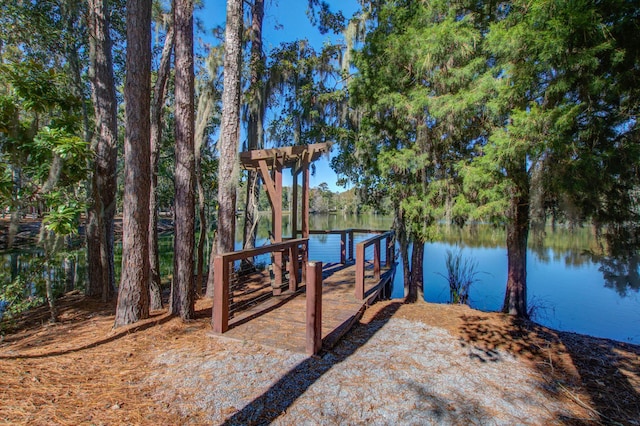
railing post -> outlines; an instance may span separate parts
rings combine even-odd
[[[273,295],[279,295],[283,292],[281,288],[283,283],[283,256],[282,252],[278,251],[273,253],[273,261],[272,265],[274,276],[274,280],[272,286]]]
[[[313,355],[318,353],[322,346],[322,262],[308,262],[306,265],[307,272],[306,295],[306,354]]]
[[[381,239],[379,238],[375,240],[374,247],[374,257],[373,261],[374,265],[374,278],[376,281],[380,279],[380,267],[381,263],[380,259],[381,249]]]
[[[306,267],[308,260],[308,242],[307,240],[302,247],[301,271],[301,282],[306,284],[307,282],[307,267]]]
[[[364,300],[364,295],[365,267],[365,248],[363,243],[356,245],[356,273],[355,296],[356,300]]]
[[[298,271],[299,265],[298,252],[298,248],[297,243],[289,247],[289,290],[293,292],[297,291],[298,281]]]
[[[340,233],[341,239],[340,254],[341,264],[346,264],[346,233],[347,232],[343,231]]]
[[[348,233],[348,256],[349,260],[353,260],[354,258],[354,234],[352,229],[351,229],[347,231]]]
[[[393,234],[389,233],[387,234],[386,243],[386,259],[385,266],[387,267],[391,267],[393,260],[394,255]]]
[[[213,323],[213,329],[215,333],[223,333],[228,330],[229,310],[229,262],[225,260],[223,256],[219,255],[214,258],[214,303],[212,315]]]

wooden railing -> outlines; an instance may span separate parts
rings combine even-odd
[[[366,263],[365,254],[368,247],[373,246],[373,265],[374,279],[379,282],[381,275],[381,243],[385,240],[385,267],[390,267],[394,261],[394,235],[393,231],[376,230],[355,228],[340,230],[310,230],[309,235],[340,235],[341,242],[340,243],[340,262],[343,264],[354,260],[354,246],[356,246],[356,272],[355,297],[359,300],[363,300],[365,296],[365,273]],[[355,245],[354,234],[379,234]]]
[[[356,272],[355,295],[356,299],[361,300],[365,299],[365,272],[366,262],[365,255],[367,246],[373,246],[373,264],[374,280],[379,281],[381,277],[381,241],[386,240],[385,248],[386,252],[385,257],[385,266],[390,267],[394,258],[394,235],[393,231],[388,231],[368,239],[356,245]]]
[[[214,302],[212,318],[214,332],[223,333],[228,330],[229,318],[230,279],[235,274],[233,263],[265,254],[272,253],[275,259],[281,259],[286,256],[289,260],[288,264],[289,280],[289,290],[295,292],[299,283],[305,281],[306,273],[306,268],[301,266],[306,265],[308,253],[308,239],[304,238],[268,245],[262,247],[217,255],[214,260]],[[280,293],[284,266],[282,262],[275,261],[273,266],[276,270],[274,274],[275,278],[272,284],[274,295]],[[302,276],[298,276],[300,271]]]
[[[354,247],[355,245],[354,234],[385,234],[392,231],[377,230],[354,228],[348,228],[350,229],[338,230],[310,230],[309,235],[340,235],[341,239],[340,248],[340,263],[344,264],[348,261],[354,261]],[[302,231],[297,231],[297,234],[302,234]]]
[[[289,292],[296,292],[301,283],[305,283],[307,304],[306,315],[306,349],[308,354],[315,354],[321,349],[322,285],[322,262],[308,262],[309,247],[309,238],[300,238],[251,249],[217,255],[214,260],[214,303],[212,315],[213,330],[217,333],[224,333],[229,329],[230,307],[230,293],[231,281],[240,274],[234,263],[266,254],[271,254],[273,271],[271,286],[272,295],[280,294],[286,269],[289,277],[288,288]],[[361,229],[346,229],[348,230],[310,231],[310,234],[340,234],[341,264],[354,259],[354,245],[355,249],[355,264],[356,270],[355,297],[360,300],[365,299],[365,285],[367,260],[365,256],[367,247],[373,246],[373,278],[380,281],[382,264],[381,245],[385,241],[385,266],[390,267],[394,261],[394,245],[393,232]],[[379,234],[356,245],[354,241],[354,235],[359,233],[370,234],[375,233]]]

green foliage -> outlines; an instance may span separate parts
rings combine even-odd
[[[41,231],[38,243],[44,252],[43,256],[34,261],[28,276],[22,271],[5,289],[6,297],[11,297],[10,312],[18,312],[29,307],[41,294],[46,294],[55,321],[55,293],[53,278],[53,267],[62,248],[64,237],[77,232],[80,213],[84,208],[78,186],[88,175],[87,165],[90,154],[89,145],[77,136],[80,120],[80,101],[68,91],[67,79],[63,74],[36,61],[30,60],[0,65],[0,79],[5,89],[0,107],[0,156],[7,161],[7,166],[0,169],[0,204],[8,206],[15,212],[29,206],[40,209],[44,208]]]
[[[78,136],[80,117],[79,112],[80,104],[77,98],[71,95],[66,84],[66,77],[52,68],[45,68],[42,64],[32,61],[0,65],[0,79],[5,85],[6,91],[0,103],[0,155],[8,163],[1,168],[0,193],[3,205],[14,205],[28,202],[37,203],[56,187],[58,191],[65,190],[71,197],[75,192],[77,184],[87,176],[87,161],[89,157],[89,145]],[[11,174],[13,170],[20,170],[20,179],[19,186],[15,187]],[[50,206],[53,198],[48,200]]]
[[[74,200],[67,201],[67,204],[61,204],[62,194],[58,193],[52,193],[47,197],[47,201],[53,206],[45,216],[42,223],[48,230],[58,235],[66,236],[78,233],[78,226],[80,214],[86,210],[86,206]]]
[[[360,111],[359,137],[346,143],[338,165],[360,187],[378,187],[364,192],[373,194],[388,193],[400,202],[402,211],[412,223],[414,238],[425,238],[429,224],[443,217],[456,222],[479,220],[502,224],[511,220],[507,213],[511,194],[529,195],[535,170],[543,177],[534,183],[539,186],[541,211],[558,207],[561,199],[582,211],[582,217],[604,222],[632,217],[634,202],[630,190],[637,185],[638,139],[636,116],[638,110],[637,79],[638,47],[629,41],[633,36],[626,34],[636,13],[627,2],[609,1],[604,3],[576,2],[515,1],[497,5],[492,2],[366,2],[371,11],[371,25],[361,49],[353,56],[358,71],[349,88],[352,106]]]
[[[33,61],[25,61],[2,66],[0,70],[3,79],[5,79],[11,84],[16,97],[20,102],[21,107],[26,111],[37,113],[41,113],[57,109],[60,115],[73,110],[79,106],[78,99],[64,89],[65,76],[51,68],[45,68],[41,63]],[[54,123],[54,127],[61,127],[65,125],[75,125],[77,120],[64,120],[59,123]]]
[[[340,126],[341,111],[346,95],[345,91],[335,87],[340,75],[339,59],[341,52],[341,45],[325,45],[319,52],[312,48],[306,40],[299,40],[289,43],[284,43],[271,52],[270,57],[267,90],[270,96],[268,105],[276,114],[267,127],[268,135],[273,143],[280,146],[319,143],[344,138],[344,129]]]
[[[357,115],[357,136],[347,139],[334,165],[360,188],[367,202],[374,204],[381,195],[390,197],[395,207],[397,236],[422,243],[432,237],[434,225],[443,220],[459,224],[482,221],[508,227],[510,259],[525,263],[527,238],[532,221],[543,228],[548,213],[578,222],[590,220],[597,224],[638,223],[637,189],[640,183],[640,143],[638,130],[640,45],[637,8],[627,1],[609,0],[602,2],[577,1],[513,0],[506,3],[438,0],[423,2],[397,1],[362,2],[369,18],[367,34],[360,49],[353,55],[357,73],[349,85],[350,102]],[[510,312],[526,315],[526,272],[525,266],[510,271],[510,283],[521,289],[517,309],[507,297]]]
[[[367,35],[362,49],[353,56],[358,71],[349,88],[352,107],[359,110],[358,136],[353,146],[345,146],[349,153],[341,157],[344,173],[363,189],[366,201],[373,204],[382,196],[389,196],[399,208],[410,239],[425,241],[431,239],[434,224],[443,216],[455,221],[454,214],[465,214],[467,210],[454,210],[454,199],[461,190],[461,179],[457,162],[473,154],[469,142],[483,132],[483,121],[474,117],[484,114],[480,102],[489,95],[479,90],[478,84],[487,86],[486,80],[476,81],[486,67],[486,61],[477,48],[483,33],[475,20],[461,13],[462,5],[437,2],[383,2],[373,8],[375,24]]]
[[[0,301],[5,301],[5,309],[3,315],[3,321],[5,316],[10,318],[31,308],[42,305],[45,301],[44,297],[38,296],[28,295],[26,289],[29,287],[27,278],[23,275],[19,275],[12,281],[5,281],[6,277],[1,277],[4,285],[0,286]]]

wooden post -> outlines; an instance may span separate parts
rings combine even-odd
[[[341,264],[346,264],[346,233],[347,232],[343,231],[340,233],[341,239],[340,254]]]
[[[306,264],[308,281],[306,287],[306,354],[313,355],[318,353],[322,346],[322,262],[309,262]]]
[[[282,201],[282,164],[279,159],[275,159],[276,166],[273,170],[273,177],[276,197],[273,201],[273,220],[272,225],[274,240],[277,243],[282,242],[282,220],[283,216]],[[274,252],[274,262],[273,266],[274,272],[274,280],[275,282],[273,294],[276,295],[280,294],[283,281],[283,252]]]
[[[380,279],[380,270],[381,262],[380,258],[381,250],[381,239],[377,239],[374,244],[374,278],[376,281]]]
[[[223,256],[219,255],[214,258],[214,303],[212,315],[213,325],[213,329],[215,333],[223,333],[228,330],[229,310],[229,262],[225,261]]]
[[[356,247],[356,274],[355,295],[356,300],[364,300],[365,266],[365,249],[364,244],[358,244]]]
[[[353,261],[354,259],[354,234],[352,229],[347,230],[348,236],[348,256],[349,260]]]
[[[299,171],[294,168],[292,170],[293,184],[293,190],[291,208],[291,214],[290,218],[291,228],[291,238],[296,239],[298,231],[298,175]]]
[[[390,232],[386,239],[386,259],[385,266],[390,268],[392,264],[394,259],[393,260],[395,250],[394,249],[393,240],[393,236]]]
[[[299,258],[298,260],[299,253],[297,243],[289,247],[289,290],[293,292],[297,291],[298,284],[298,280]]]
[[[309,164],[308,159],[305,158],[302,163],[303,170],[302,183],[302,225],[301,229],[303,238],[309,238],[309,210],[310,212],[309,189],[310,181]]]
[[[301,281],[306,284],[307,282],[307,267],[306,267],[308,260],[308,242],[307,240],[302,247],[301,272],[302,278],[301,276]]]
[[[268,196],[272,211],[272,229],[273,243],[282,241],[282,184],[281,163],[278,164],[279,169],[274,170],[270,170],[265,159],[260,159],[258,163],[260,171]],[[277,253],[272,253],[272,270],[274,274],[273,289],[273,294],[277,295],[281,293],[282,275],[282,256],[277,257]],[[279,175],[276,170],[280,171]]]

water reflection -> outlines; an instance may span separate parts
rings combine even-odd
[[[536,317],[537,321],[552,328],[640,343],[640,302],[637,297],[640,286],[640,262],[637,252],[621,251],[607,255],[603,247],[612,247],[597,240],[591,229],[577,229],[573,231],[560,228],[553,232],[549,229],[543,237],[530,239],[527,264],[529,304],[542,314]],[[471,290],[470,298],[472,307],[484,310],[497,310],[501,308],[506,282],[507,258],[503,230],[479,225],[470,229],[442,228],[438,239],[425,247],[425,299],[431,302],[449,303],[448,283],[438,274],[444,274],[446,250],[456,246],[463,248],[465,255],[478,261],[480,271],[485,272]]]
[[[603,275],[605,283],[605,287],[613,289],[622,297],[626,297],[631,292],[637,293],[640,288],[640,275],[639,271],[640,265],[640,260],[637,254],[632,255],[612,257],[601,256],[597,257],[597,261],[600,265],[599,270]]]

